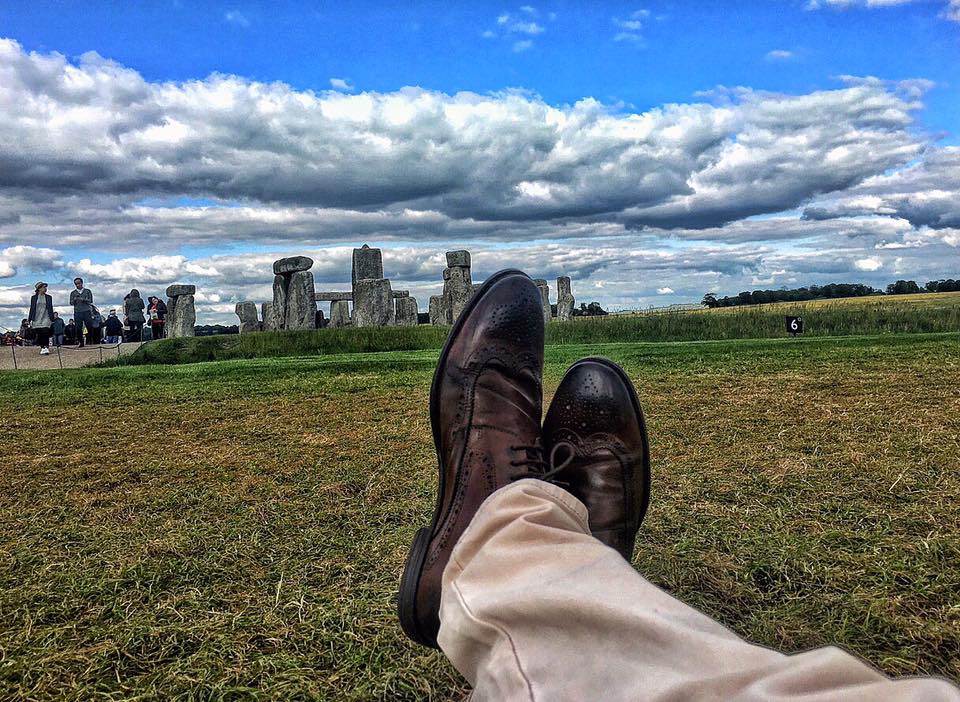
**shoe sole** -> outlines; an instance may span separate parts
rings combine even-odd
[[[642,464],[642,484],[643,494],[641,500],[641,505],[635,529],[639,530],[649,506],[651,487],[651,476],[649,450],[649,440],[645,420],[634,385],[625,372],[619,365],[609,359],[601,357],[587,357],[579,360],[570,366],[564,375],[561,384],[568,374],[581,364],[594,363],[601,365],[615,372],[627,388],[636,414],[639,419],[640,428],[643,439]]]
[[[432,535],[441,516],[443,495],[445,491],[445,473],[440,452],[439,406],[438,389],[445,371],[449,351],[468,317],[487,291],[498,282],[509,276],[518,274],[529,277],[518,269],[506,269],[495,274],[485,281],[468,303],[451,329],[440,355],[431,385],[430,398],[430,418],[438,465],[439,484],[435,508],[430,526],[418,530],[409,550],[401,581],[397,602],[399,619],[404,633],[415,642],[433,648],[439,648],[435,638],[421,631],[416,611],[416,595]]]

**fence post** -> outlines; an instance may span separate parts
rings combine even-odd
[[[18,369],[18,367],[16,357],[16,353],[15,349],[16,347],[16,343],[14,340],[13,346],[12,344],[11,349],[13,357],[13,361],[14,369]]]
[[[59,364],[61,371],[63,368],[62,359],[60,346],[58,345],[56,346]]]

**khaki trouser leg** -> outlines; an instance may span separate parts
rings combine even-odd
[[[485,501],[457,545],[443,576],[439,646],[474,688],[473,700],[682,700],[697,699],[784,700],[808,702],[832,700],[960,700],[960,690],[941,679],[923,678],[892,680],[837,647],[826,647],[790,656],[745,642],[726,628],[647,582],[617,553],[589,535],[586,508],[565,490],[540,481],[523,480],[497,491]]]

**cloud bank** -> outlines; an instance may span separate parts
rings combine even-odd
[[[960,155],[956,148],[939,148],[914,123],[929,83],[843,77],[837,88],[793,96],[742,88],[718,88],[688,104],[669,104],[632,114],[587,97],[568,105],[552,105],[525,91],[447,94],[410,87],[389,93],[355,92],[347,79],[330,79],[336,90],[312,92],[220,74],[182,83],[148,81],[135,71],[92,53],[73,61],[59,54],[26,53],[15,41],[0,40],[0,248],[0,318],[12,319],[34,272],[68,279],[78,272],[111,296],[135,285],[161,287],[176,280],[197,281],[207,292],[200,316],[227,314],[237,298],[268,299],[271,260],[287,253],[314,252],[318,282],[337,286],[349,281],[349,249],[364,241],[386,245],[385,260],[397,280],[424,295],[439,286],[443,249],[466,246],[475,252],[478,276],[510,263],[546,277],[570,273],[579,279],[583,295],[622,307],[698,298],[708,288],[805,283],[803,276],[888,276],[898,269],[935,276],[960,243]],[[532,37],[540,33],[533,9],[522,8],[499,24],[505,32]],[[621,30],[638,30],[643,18],[619,19]]]

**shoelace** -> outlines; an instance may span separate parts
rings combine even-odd
[[[514,467],[526,466],[526,470],[517,472],[510,476],[511,481],[529,478],[543,480],[562,487],[568,487],[568,483],[558,480],[557,476],[573,459],[575,455],[575,447],[567,441],[559,441],[551,450],[548,458],[544,457],[545,450],[538,440],[534,445],[514,445],[510,447],[513,451],[523,452],[523,458],[511,461],[510,465]],[[564,450],[568,453],[563,460],[558,463],[557,458],[559,450]]]

